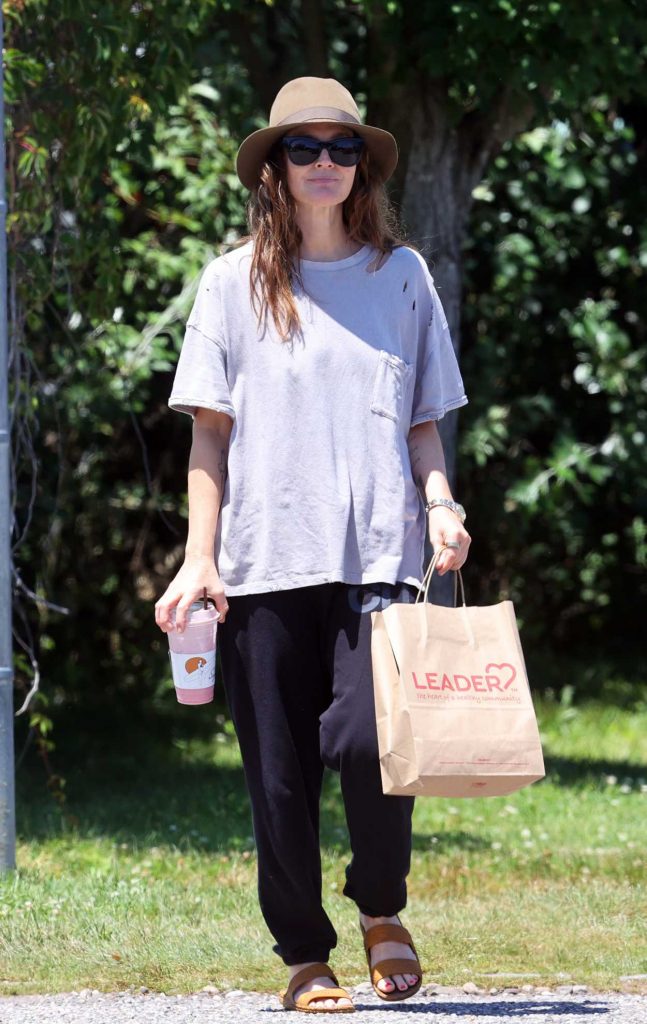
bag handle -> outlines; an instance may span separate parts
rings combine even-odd
[[[436,550],[425,572],[415,603],[419,601],[424,591],[424,602],[428,603],[428,593],[434,569],[440,556],[447,546],[445,545]],[[462,576],[460,569],[454,570],[454,607],[458,607],[458,583],[460,582],[462,601],[462,605],[465,606],[466,602]]]
[[[428,602],[428,593],[434,569],[441,554],[447,546],[443,545],[434,554],[425,572],[419,592],[414,603],[419,604],[423,615],[421,638],[425,648],[429,639],[429,625],[425,607]],[[477,649],[477,642],[472,627],[466,603],[462,576],[460,570],[453,570],[455,574],[454,581],[454,607],[458,608],[457,600],[458,594],[456,585],[460,582],[462,601],[460,608],[469,646],[473,649]],[[420,598],[424,591],[424,602],[420,602]]]

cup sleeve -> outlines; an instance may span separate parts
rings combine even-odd
[[[468,400],[454,349],[446,316],[431,275],[426,275],[429,292],[426,303],[427,315],[421,328],[417,359],[411,423],[412,427],[425,421],[441,419],[447,412],[467,404]]]
[[[187,323],[168,403],[170,408],[195,418],[197,408],[205,408],[225,413],[235,420],[235,414],[227,376],[227,348],[222,334],[221,303],[220,283],[210,264],[203,272]]]

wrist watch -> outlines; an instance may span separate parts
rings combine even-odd
[[[436,498],[430,500],[425,503],[425,511],[428,512],[434,507],[440,505],[447,507],[456,514],[462,523],[464,523],[466,518],[466,513],[464,507],[460,504],[448,499],[442,498]]]

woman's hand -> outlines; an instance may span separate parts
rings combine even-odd
[[[428,514],[428,520],[429,538],[435,552],[442,548],[448,542],[459,542],[459,548],[445,548],[440,555],[436,564],[436,570],[442,577],[447,571],[460,569],[464,564],[467,558],[471,538],[457,515],[448,508],[440,505],[432,508]]]
[[[163,632],[168,632],[174,628],[170,612],[176,607],[176,629],[182,633],[186,624],[188,609],[193,602],[202,598],[205,586],[207,595],[215,600],[217,610],[220,614],[218,625],[224,623],[228,608],[224,588],[212,557],[208,556],[194,556],[187,558],[165,592],[155,604],[155,621]]]

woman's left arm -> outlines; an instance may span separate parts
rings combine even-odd
[[[442,445],[436,421],[430,420],[412,427],[407,438],[413,478],[425,502],[437,497],[453,500],[446,475],[446,467]],[[431,509],[428,513],[429,538],[435,552],[448,541],[459,541],[460,548],[446,548],[438,559],[437,568],[439,575],[444,575],[447,571],[461,569],[467,558],[471,538],[455,513],[447,507],[440,505]]]

